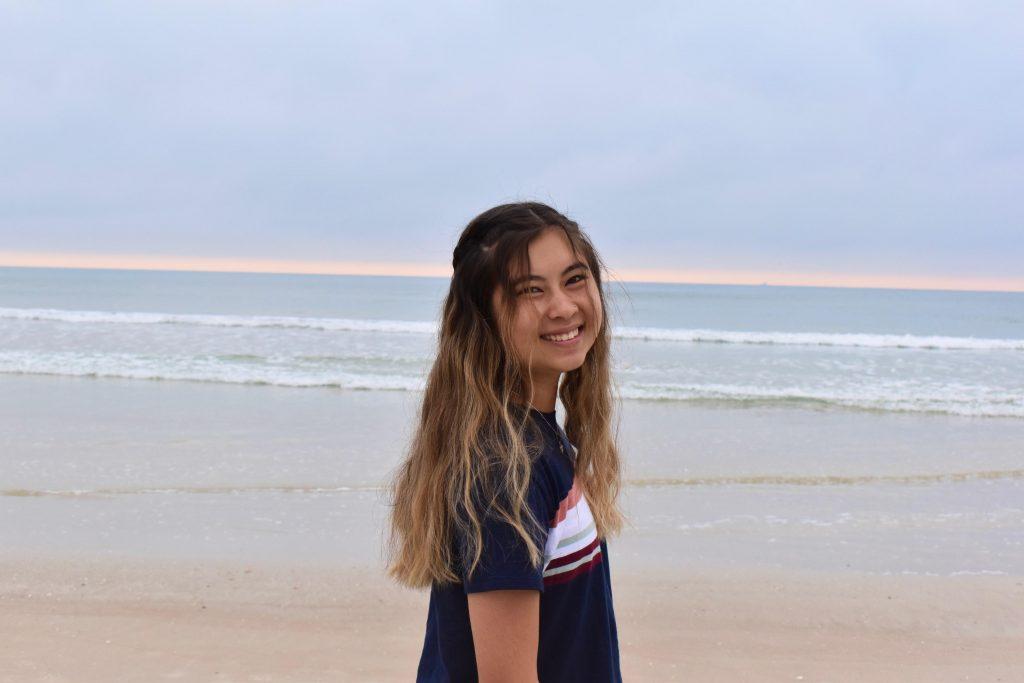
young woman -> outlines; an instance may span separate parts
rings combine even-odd
[[[418,681],[621,681],[606,536],[620,531],[624,519],[617,505],[621,465],[611,429],[610,335],[602,285],[602,261],[579,225],[545,204],[526,202],[496,206],[469,222],[452,254],[454,273],[443,307],[436,359],[428,377],[417,427],[407,457],[394,474],[389,493],[391,512],[388,575],[404,585],[431,589],[424,644],[418,669]],[[556,421],[556,398],[560,396],[566,415],[564,431]]]

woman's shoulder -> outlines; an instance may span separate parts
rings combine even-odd
[[[560,429],[553,431],[550,422],[544,423],[545,417],[532,411],[532,418],[526,421],[525,431],[522,435],[529,459],[529,495],[537,503],[546,506],[563,498],[571,487],[573,482],[572,447]],[[502,489],[501,483],[510,475],[507,455],[493,447],[494,441],[483,437],[478,443],[479,452],[474,454],[475,467],[486,469],[487,473],[480,472],[473,477],[475,489],[480,487]],[[507,448],[507,440],[498,437],[497,442],[503,442]],[[564,445],[560,448],[558,439],[562,440]]]

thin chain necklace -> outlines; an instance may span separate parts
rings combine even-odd
[[[541,418],[541,422],[545,424],[546,428],[551,431],[554,435],[559,447],[560,451],[564,457],[568,457],[565,450],[563,441],[559,432],[549,424],[547,418],[543,416]]]

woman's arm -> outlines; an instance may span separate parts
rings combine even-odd
[[[540,592],[532,590],[500,590],[472,593],[467,598],[478,673],[480,683],[536,683],[539,628]]]

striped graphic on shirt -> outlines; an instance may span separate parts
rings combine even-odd
[[[572,487],[560,504],[555,514],[549,523],[549,533],[545,549],[545,560],[543,576],[545,586],[564,583],[581,574],[588,572],[602,560],[600,543],[591,511],[575,477]]]

